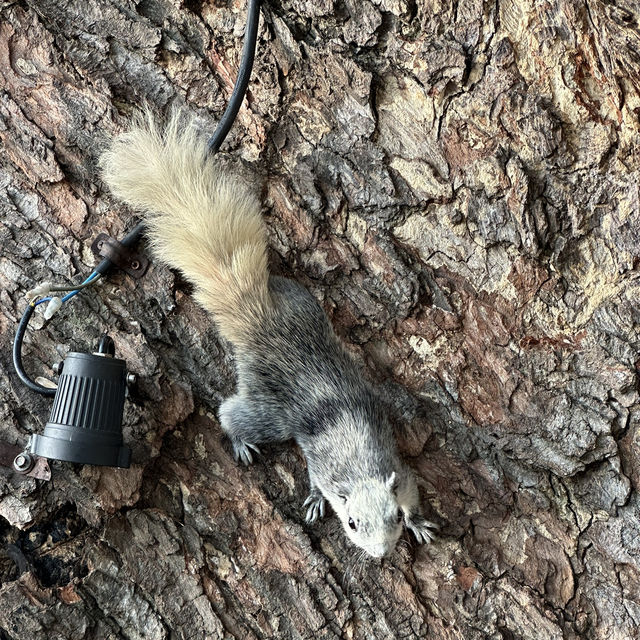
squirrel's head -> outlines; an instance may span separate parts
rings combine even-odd
[[[395,472],[385,479],[371,478],[358,482],[348,495],[339,495],[337,501],[332,501],[332,505],[339,516],[349,539],[356,545],[367,552],[371,556],[379,558],[388,555],[395,547],[397,541],[401,534],[403,513],[399,507],[395,491],[396,477]]]

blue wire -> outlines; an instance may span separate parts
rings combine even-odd
[[[70,292],[60,299],[64,303],[82,291],[79,288]],[[82,283],[82,285],[86,284],[92,281],[101,275],[93,271]],[[50,301],[52,298],[51,296],[40,299],[35,304],[35,307],[43,303]]]

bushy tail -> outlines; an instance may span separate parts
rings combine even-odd
[[[100,162],[103,178],[115,196],[146,214],[147,234],[155,257],[170,266],[179,270],[196,288],[195,296],[199,303],[214,315],[222,334],[233,342],[244,345],[271,308],[268,279],[266,234],[258,200],[246,186],[216,170],[214,158],[208,157],[206,140],[199,136],[193,123],[175,111],[164,128],[159,128],[151,114],[147,112],[138,115],[129,131],[117,137],[102,156]]]

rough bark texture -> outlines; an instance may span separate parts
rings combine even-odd
[[[293,444],[270,447],[251,469],[237,468],[221,439],[215,408],[234,389],[233,355],[175,274],[155,265],[139,283],[119,274],[64,309],[47,328],[31,331],[24,348],[27,367],[35,374],[52,375],[49,366],[69,350],[90,350],[105,329],[141,382],[126,407],[125,433],[134,450],[134,465],[126,471],[54,464],[52,482],[43,483],[0,472],[0,639],[69,638],[236,638],[625,639],[637,637],[640,620],[640,431],[637,367],[639,341],[640,26],[635,0],[500,0],[268,0],[263,12],[251,92],[225,147],[227,160],[262,184],[275,270],[308,285],[391,407],[403,455],[419,474],[429,515],[441,524],[441,538],[429,548],[403,544],[389,561],[361,564],[332,516],[313,528],[305,527],[301,505],[307,488],[304,460]],[[245,1],[199,0],[25,0],[0,3],[0,238],[0,439],[17,442],[42,429],[51,402],[23,388],[10,367],[10,343],[29,288],[41,280],[81,279],[94,263],[87,246],[99,231],[121,236],[133,215],[111,199],[96,176],[96,160],[107,137],[121,130],[133,108],[147,101],[160,111],[185,102],[210,132],[224,109],[237,69],[245,16]]]

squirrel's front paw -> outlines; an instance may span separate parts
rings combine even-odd
[[[256,445],[238,440],[232,439],[232,444],[234,457],[237,462],[241,462],[246,465],[253,464],[253,459],[252,450],[256,453],[260,454],[261,453],[259,449]]]
[[[306,522],[310,524],[325,516],[325,499],[317,489],[313,489],[303,504],[303,507],[308,507],[306,515]]]
[[[419,544],[428,543],[435,539],[435,530],[439,529],[436,524],[427,520],[422,515],[415,514],[407,520],[406,524],[407,528],[411,531]]]

